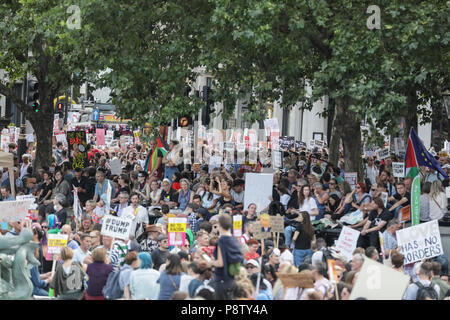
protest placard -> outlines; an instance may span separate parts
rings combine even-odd
[[[72,164],[72,169],[80,168],[83,169],[88,166],[87,150],[86,148],[87,144],[86,137],[86,131],[67,131],[67,137],[69,153],[69,158]]]
[[[260,222],[255,222],[253,225],[253,235],[255,239],[259,240],[269,238],[271,237],[271,233],[269,231],[265,231],[265,230]]]
[[[398,244],[401,248],[401,252],[404,256],[404,265],[408,264],[426,259],[429,259],[443,254],[443,250],[439,228],[438,220],[434,220],[429,222],[409,227],[396,232]]]
[[[294,148],[295,141],[295,137],[291,136],[281,136],[279,139],[280,150],[281,149],[285,151],[289,150],[292,148]]]
[[[355,250],[360,233],[360,232],[356,230],[346,226],[344,226],[341,232],[337,241],[336,247],[340,252],[343,255],[350,261],[352,259],[353,255],[353,251]]]
[[[324,146],[324,141],[320,140],[314,140],[314,146],[319,148],[323,148]]]
[[[102,229],[101,230],[101,234],[115,238],[128,240],[132,225],[132,220],[127,218],[121,218],[110,215],[106,215],[103,219]]]
[[[398,223],[402,223],[407,222],[411,220],[411,205],[408,205],[399,210],[398,221]]]
[[[1,149],[6,152],[10,151],[9,150],[8,145],[10,142],[10,136],[8,135],[3,135],[2,133],[1,138]]]
[[[122,165],[119,159],[117,157],[109,162],[109,164],[111,168],[111,174],[114,175],[120,175],[122,172]]]
[[[313,288],[314,286],[313,280],[307,275],[298,273],[290,274],[280,273],[276,273],[282,284],[284,288],[293,288],[297,287],[304,288]]]
[[[99,146],[105,146],[106,144],[105,133],[105,129],[103,128],[97,128],[96,131],[96,144]]]
[[[221,168],[222,161],[222,157],[220,156],[211,156],[209,159],[209,161],[208,168],[210,174],[214,168]]]
[[[48,248],[47,252],[51,254],[60,254],[62,248],[66,247],[68,242],[68,235],[66,234],[48,234]]]
[[[185,243],[186,236],[186,232],[187,218],[168,217],[168,235],[169,245],[172,246],[183,246]]]
[[[284,217],[278,214],[275,216],[270,216],[270,222],[271,232],[282,233],[284,232]]]
[[[233,217],[232,215],[233,223],[233,236],[237,237],[241,237],[242,235],[242,215],[234,215]]]
[[[345,172],[344,176],[344,180],[348,182],[353,190],[358,181],[357,180],[357,172]]]
[[[376,151],[376,152],[378,156],[378,160],[382,160],[389,157],[390,155],[390,148],[388,147],[389,148],[380,149]]]
[[[368,300],[402,300],[403,297],[410,280],[410,276],[397,271],[371,259],[366,258],[359,274],[350,296],[350,300],[354,300],[358,298],[365,298]]]
[[[394,177],[400,178],[404,178],[405,174],[405,163],[403,162],[392,162],[392,166],[393,172]]]
[[[295,141],[295,151],[298,152],[299,152],[301,148],[307,149],[305,148],[307,148],[307,144],[305,142],[299,141]]]
[[[270,203],[269,197],[272,195],[273,179],[273,174],[251,173],[245,173],[245,181],[244,206],[245,210],[251,203],[255,203],[257,207],[257,212],[264,210]]]
[[[450,198],[450,186],[449,186],[447,187],[446,187],[445,191],[446,189],[446,198]]]
[[[12,201],[4,201],[0,202],[0,221],[5,222],[16,222],[26,218],[28,214],[29,209],[34,203],[34,198],[29,199],[20,200]]]
[[[272,152],[273,154],[272,159],[273,157],[273,168],[275,169],[279,169],[283,167],[282,156],[282,152],[277,150],[273,150]]]

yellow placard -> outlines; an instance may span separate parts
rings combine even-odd
[[[242,220],[236,220],[238,221],[234,221],[234,227],[232,228],[237,229],[241,229],[242,227]]]
[[[67,246],[67,240],[59,239],[48,239],[48,246],[51,247],[63,247]]]
[[[168,232],[186,232],[186,223],[169,223],[168,228]]]

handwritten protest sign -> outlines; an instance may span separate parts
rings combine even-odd
[[[231,218],[233,218],[233,236],[238,237],[242,236],[242,215],[235,215]]]
[[[111,174],[114,175],[120,175],[122,172],[122,165],[119,159],[117,157],[109,162],[109,164],[111,168]]]
[[[340,252],[343,255],[350,261],[352,259],[353,255],[353,251],[355,250],[360,233],[360,232],[349,227],[344,226],[338,238],[336,247]]]
[[[282,233],[284,232],[284,217],[278,214],[275,216],[270,216],[270,222],[271,232]]]
[[[382,160],[389,157],[390,155],[390,148],[383,148],[385,149],[381,149],[377,150],[378,160]]]
[[[345,181],[347,181],[353,189],[356,185],[358,181],[357,180],[357,172],[345,172],[344,177]]]
[[[0,202],[0,221],[5,222],[16,222],[21,220],[27,217],[30,206],[32,206],[34,202],[34,198],[30,199],[18,200],[14,201]]]
[[[403,162],[393,162],[392,165],[393,173],[394,177],[403,178],[405,175],[405,163]]]
[[[357,280],[350,296],[350,300],[354,300],[361,297],[371,300],[400,300],[403,298],[405,291],[409,284],[410,277],[404,274],[386,266],[371,259],[365,259]]]
[[[101,234],[115,238],[128,240],[132,225],[132,220],[125,218],[125,219],[117,217],[110,215],[106,215],[103,219]]]
[[[69,158],[72,164],[72,169],[80,168],[85,169],[88,165],[87,152],[86,145],[87,147],[86,136],[86,131],[67,131],[67,137],[69,152]]]
[[[168,217],[168,235],[169,245],[172,246],[182,246],[185,244],[186,236],[186,232],[187,218]]]
[[[68,242],[68,235],[66,234],[48,234],[48,250],[47,252],[51,254],[60,254],[62,248],[66,247]]]
[[[270,203],[269,197],[272,195],[273,178],[273,174],[250,173],[246,173],[245,176],[246,185],[245,183],[244,204],[244,208],[248,208],[251,203],[255,203],[257,207],[257,212],[264,210]]]
[[[443,254],[443,250],[438,222],[437,219],[429,222],[409,227],[396,232],[398,245],[402,247],[401,252],[404,256],[404,265],[408,264],[426,259],[429,259]]]
[[[280,280],[283,286],[283,287],[288,288],[298,287],[303,288],[313,288],[314,286],[313,280],[307,275],[298,273],[291,274],[277,273],[277,276]]]

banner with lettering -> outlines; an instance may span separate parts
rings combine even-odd
[[[87,152],[86,145],[87,147],[86,132],[84,131],[67,131],[67,137],[69,152],[69,159],[72,165],[72,169],[81,168],[83,169],[89,166],[88,161]]]

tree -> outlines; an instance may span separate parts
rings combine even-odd
[[[78,27],[78,12],[76,7],[68,8],[72,5],[72,1],[48,0],[42,0],[36,1],[29,0],[25,1],[3,1],[0,5],[0,33],[5,37],[0,43],[0,69],[4,69],[7,74],[7,80],[0,83],[0,94],[8,97],[30,122],[36,134],[37,140],[37,148],[34,169],[50,166],[52,159],[52,133],[54,113],[53,99],[59,96],[61,92],[69,88],[71,84],[80,85],[83,81],[85,68],[92,57],[86,53],[85,40],[83,36],[83,23]],[[12,90],[13,83],[23,79],[25,75],[36,78],[39,84],[39,100],[40,106],[38,112],[26,105],[25,101]],[[72,83],[71,78],[72,74],[76,75]]]

